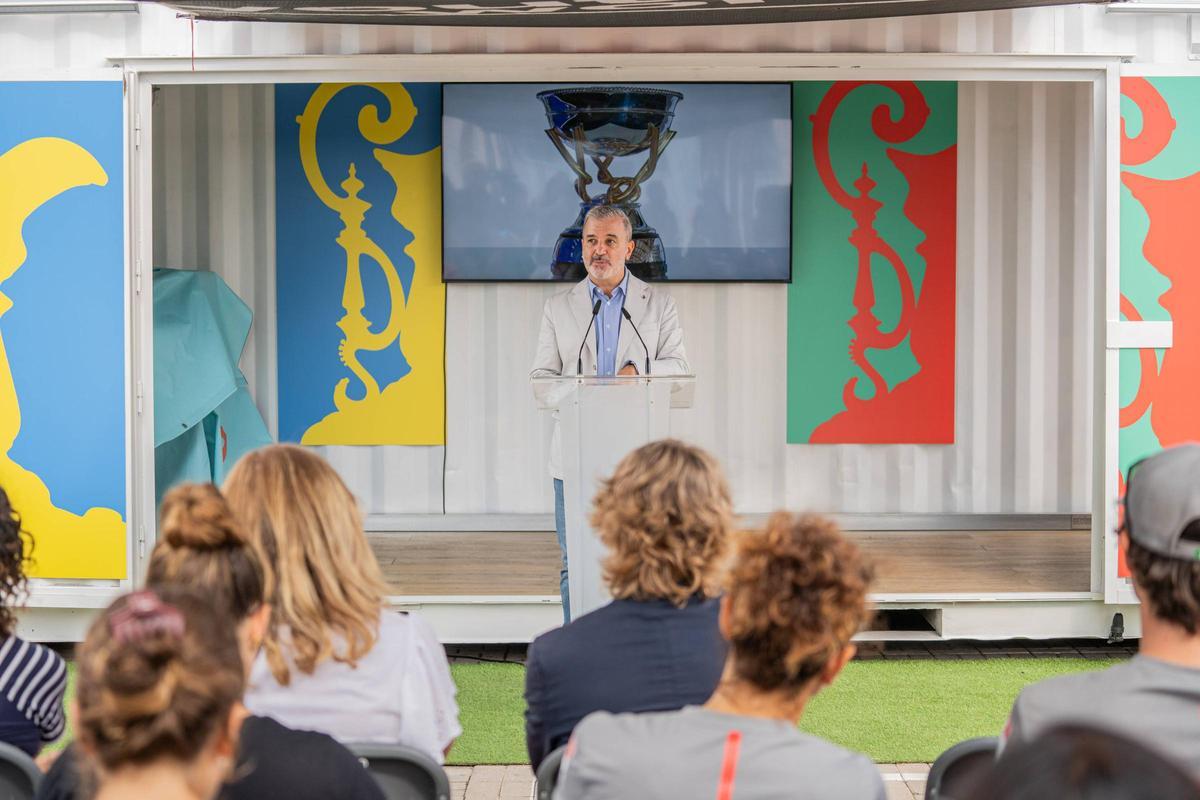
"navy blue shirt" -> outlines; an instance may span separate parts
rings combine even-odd
[[[722,674],[727,648],[717,626],[719,600],[695,597],[682,609],[664,600],[616,600],[536,639],[528,650],[526,681],[526,741],[534,771],[549,752],[565,744],[577,722],[594,711],[627,712],[664,711],[703,703],[712,694]]]

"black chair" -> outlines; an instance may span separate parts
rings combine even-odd
[[[30,756],[23,751],[9,744],[0,742],[0,800],[32,800],[42,779],[42,773]]]
[[[388,800],[451,800],[449,779],[442,766],[425,753],[406,746],[362,743],[347,745],[380,786]]]
[[[543,759],[536,773],[537,793],[537,800],[550,800],[557,781],[562,759],[565,749],[565,745],[554,750]]]
[[[994,764],[999,741],[997,737],[979,737],[957,743],[939,755],[931,767],[927,778],[926,795],[927,800],[961,800],[970,797],[977,782]]]

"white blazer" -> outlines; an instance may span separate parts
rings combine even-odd
[[[582,375],[595,375],[597,370],[595,327],[584,336],[589,326],[593,304],[589,289],[589,281],[585,279],[567,290],[550,297],[544,305],[537,351],[529,377],[576,375],[580,347],[582,343]],[[624,305],[650,351],[652,375],[688,375],[690,370],[683,343],[683,337],[674,300],[664,288],[648,284],[630,273]],[[644,369],[646,355],[639,340],[627,320],[623,319],[619,331],[615,364],[619,370],[626,362],[634,362],[640,374]],[[549,467],[551,477],[563,478],[560,429],[556,409]],[[534,385],[535,396],[543,403],[549,395],[550,388]]]

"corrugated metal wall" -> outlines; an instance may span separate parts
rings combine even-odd
[[[779,285],[675,285],[690,357],[699,378],[694,408],[678,412],[678,433],[715,451],[728,470],[740,510],[751,512],[786,507],[852,512],[1083,512],[1090,506],[1091,378],[1090,172],[1086,152],[1075,145],[1090,136],[1090,87],[1068,84],[964,84],[960,85],[957,444],[950,446],[798,446],[785,444],[786,287]],[[214,268],[256,311],[256,327],[243,364],[266,417],[273,422],[274,400],[271,115],[270,87],[163,87],[155,105],[156,265]],[[554,287],[511,285],[451,285],[448,296],[447,366],[448,446],[445,450],[445,510],[452,512],[546,512],[551,507],[544,465],[550,421],[534,410],[525,376],[535,346],[541,304]],[[443,448],[339,448],[324,448],[373,513],[429,512],[442,510]]]
[[[680,414],[681,433],[715,450],[732,477],[740,510],[760,511],[783,505],[844,511],[1083,512],[1090,510],[1091,430],[1091,240],[1087,206],[1094,184],[1081,143],[1090,137],[1090,95],[1081,86],[962,84],[960,101],[957,445],[950,447],[784,446],[784,288],[746,285],[675,287],[693,361],[702,377],[694,408]],[[749,51],[1130,53],[1146,63],[1186,60],[1188,37],[1183,16],[1112,16],[1096,5],[842,23],[596,31],[328,26],[198,23],[194,26],[159,7],[144,6],[138,15],[24,15],[0,17],[0,71],[104,67],[106,57],[165,55],[294,54],[437,52],[614,52]],[[156,105],[156,264],[216,268],[257,311],[256,332],[243,363],[268,419],[274,416],[271,90],[262,86],[163,90]],[[533,410],[525,380],[540,306],[550,287],[452,286],[449,297],[449,445],[446,451],[444,507],[451,512],[549,511],[549,489],[543,468],[549,422]],[[327,452],[374,513],[441,511],[443,505],[442,448],[330,448]]]
[[[140,14],[10,15],[0,16],[0,67],[35,68],[100,67],[108,57],[165,55],[186,56],[195,48],[195,55],[243,55],[392,53],[673,52],[693,51],[788,52],[1124,53],[1150,63],[1178,62],[1187,58],[1188,40],[1185,15],[1107,15],[1102,6],[1092,5],[827,23],[639,29],[593,29],[451,28],[196,22],[194,40],[189,22],[164,8],[142,3]]]

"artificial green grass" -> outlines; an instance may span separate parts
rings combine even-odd
[[[951,744],[975,736],[996,735],[1002,729],[1013,701],[1023,686],[1052,676],[1107,667],[1117,660],[1019,658],[941,661],[937,660],[887,660],[851,662],[837,681],[814,698],[801,721],[802,729],[868,755],[878,763],[930,762]],[[454,664],[451,669],[459,690],[460,719],[464,732],[449,754],[448,764],[527,764],[523,733],[523,667],[513,664]]]
[[[948,746],[967,738],[1000,734],[1015,698],[1023,686],[1052,676],[1107,667],[1117,660],[1063,659],[986,659],[980,660],[860,661],[850,663],[836,682],[815,697],[801,720],[801,729],[867,755],[879,763],[932,762]]]
[[[528,764],[524,735],[524,715],[525,705],[523,697],[525,669],[523,665],[512,663],[458,663],[451,666],[452,675],[458,688],[457,699],[463,733],[453,745],[446,762],[453,765],[494,764]]]
[[[801,729],[867,755],[879,763],[929,762],[954,742],[975,736],[994,735],[1001,731],[1012,703],[1022,686],[1048,677],[1111,666],[1117,659],[1041,658],[965,660],[876,660],[851,662],[837,681],[814,698],[801,720]],[[446,762],[452,765],[528,763],[524,740],[524,666],[511,663],[458,663],[450,666],[457,687],[462,731]],[[75,665],[69,662],[68,702],[74,691]],[[47,749],[56,750],[71,739],[70,716],[66,735]]]

